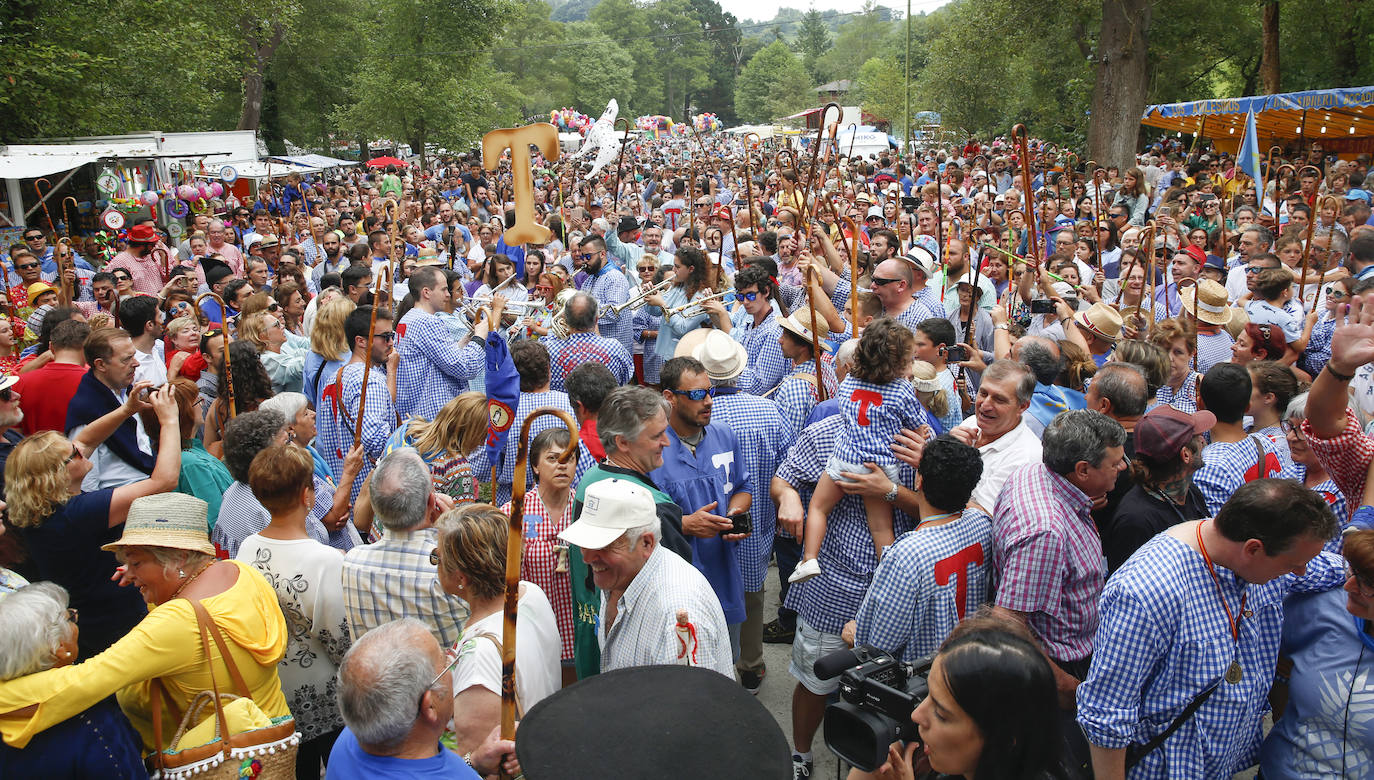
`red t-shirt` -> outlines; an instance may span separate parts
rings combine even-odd
[[[61,363],[50,363],[40,368],[20,375],[14,388],[20,395],[20,406],[24,414],[20,427],[26,436],[39,431],[52,430],[64,434],[68,407],[87,368],[83,366]]]
[[[592,419],[586,421],[581,425],[579,433],[579,438],[592,456],[599,462],[605,459],[606,455],[597,433],[596,424],[596,420]]]

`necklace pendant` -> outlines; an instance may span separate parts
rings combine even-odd
[[[1237,684],[1243,679],[1243,670],[1237,659],[1231,663],[1225,674],[1225,680],[1230,684]]]

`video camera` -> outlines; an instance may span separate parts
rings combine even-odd
[[[918,729],[911,719],[912,713],[929,692],[927,680],[934,656],[923,657],[914,663],[905,663],[884,651],[870,645],[859,645],[851,650],[840,650],[819,658],[814,665],[814,673],[821,680],[840,677],[839,689],[840,701],[827,705],[824,717],[825,741],[832,752],[854,767],[867,772],[876,771],[887,759],[889,746],[895,742],[919,741]]]

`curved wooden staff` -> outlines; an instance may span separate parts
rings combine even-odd
[[[1317,220],[1317,213],[1328,202],[1335,203],[1336,213],[1339,214],[1340,210],[1339,204],[1333,196],[1328,195],[1318,199],[1318,208],[1309,213],[1309,217],[1300,267],[1300,277],[1298,302],[1306,315],[1305,288],[1307,281],[1307,274],[1314,233]]]
[[[694,213],[695,203],[695,171],[693,162],[688,154],[686,164],[688,176],[687,179],[687,201],[689,216],[687,226],[687,231],[684,235],[684,238],[691,235],[695,228],[695,217]],[[698,241],[699,244],[704,243],[699,236]]]
[[[1027,208],[1023,213],[1028,222],[1027,227],[1029,233],[1028,242],[1037,271],[1041,258],[1036,225],[1036,211],[1032,186],[1032,177],[1030,171],[1030,159],[1027,130],[1024,124],[1019,123],[1014,125],[1011,132],[1019,152],[1024,193]]]
[[[754,215],[754,204],[752,196],[752,175],[750,167],[751,156],[747,144],[750,135],[758,139],[758,144],[762,148],[762,138],[757,133],[751,132],[744,136],[746,143],[744,158],[745,178],[744,180],[750,228],[757,241],[757,222]]]
[[[818,403],[826,401],[826,390],[824,386],[822,370],[822,355],[816,317],[815,292],[812,288],[817,283],[814,268],[809,264],[806,271],[807,297],[812,337],[813,356]]]
[[[78,201],[73,196],[68,196],[63,198],[61,205],[62,212],[66,226],[66,234],[69,236],[75,236],[74,224],[70,214],[67,209],[67,204],[69,200],[76,208],[79,215],[80,211],[80,206]]]
[[[154,248],[150,253],[154,260],[159,272],[164,285],[170,280],[171,270],[171,263],[170,258],[166,250],[159,248]]]
[[[55,250],[54,257],[56,261],[59,285],[60,303],[64,306],[70,306],[73,299],[72,283],[67,278],[67,270],[73,267],[73,262],[70,257],[64,258]],[[57,239],[58,246],[65,245],[68,253],[74,252],[71,240],[66,235]]]
[[[516,702],[515,674],[519,586],[524,538],[523,522],[529,448],[529,437],[532,425],[537,418],[544,416],[554,416],[563,422],[569,433],[569,442],[559,456],[559,462],[564,464],[574,461],[579,451],[578,426],[567,412],[549,407],[538,408],[526,418],[520,428],[510,508],[506,554],[504,611],[501,654],[502,658],[501,739],[513,739],[515,734]]]
[[[857,122],[852,122],[845,130],[853,129],[853,134],[851,138],[851,144],[846,155],[847,158],[852,158],[853,149],[857,138]]]
[[[33,186],[39,198],[39,202],[42,207],[50,227],[50,232],[54,235],[58,234],[47,205],[46,196],[52,192],[52,186],[50,182],[47,178],[39,178],[34,180]],[[39,187],[40,182],[47,184],[47,195]]]
[[[1197,343],[1197,329],[1198,299],[1200,291],[1199,279],[1181,279],[1176,283],[1181,297],[1182,290],[1187,286],[1192,286],[1194,289],[1194,303],[1192,312],[1193,316],[1194,331],[1192,339],[1193,352],[1192,369],[1196,373],[1198,366]],[[1181,308],[1181,316],[1187,312]]]
[[[379,270],[374,285],[372,308],[370,314],[368,334],[362,381],[355,424],[353,446],[358,446],[361,442],[366,410],[365,402],[367,393],[369,376],[372,365],[372,345],[375,338],[375,327],[381,294],[383,290],[389,291],[391,287],[391,270],[389,266],[382,266]],[[386,287],[381,286],[385,279]]]
[[[857,338],[857,322],[859,317],[858,286],[858,259],[857,244],[851,246],[850,241],[844,240],[844,247],[849,259],[851,289],[850,293],[851,313],[851,330],[853,337]],[[857,242],[859,234],[859,228],[855,220],[845,216],[842,221],[849,226],[853,240]],[[843,230],[841,230],[841,239],[845,239]]]
[[[1150,307],[1150,312],[1146,320],[1146,337],[1151,332],[1154,319],[1154,311],[1156,287],[1156,267],[1155,248],[1157,229],[1157,224],[1156,220],[1150,220],[1146,230],[1148,237],[1148,252],[1146,256],[1146,280],[1141,293],[1149,295]],[[1141,314],[1144,310],[1144,297],[1140,304]],[[1142,240],[1142,246],[1147,245]]]
[[[620,199],[620,188],[623,169],[623,160],[628,143],[628,136],[632,126],[627,117],[618,117],[613,125],[613,129],[618,127],[622,120],[625,124],[621,140],[621,146],[617,162],[615,182],[613,195],[614,213],[618,215]]]
[[[397,221],[399,214],[399,206],[394,198],[386,198],[383,203],[384,207],[384,213],[388,220],[388,234],[390,245],[387,273],[389,278],[394,275],[397,258],[397,252],[399,240],[399,231]],[[374,307],[376,303],[376,298],[374,294]],[[369,350],[371,343],[369,339]]]
[[[1282,178],[1281,172],[1286,169],[1296,174],[1297,170],[1293,164],[1283,163],[1275,170],[1274,177],[1275,189],[1274,202],[1274,219],[1276,226],[1279,220],[1279,212],[1282,206],[1282,202],[1288,197],[1286,192],[1281,195]],[[1260,199],[1261,213],[1263,213],[1263,203]]]
[[[803,222],[807,221],[808,213],[813,217],[819,208],[809,208],[810,194],[814,187],[818,170],[818,161],[820,149],[826,128],[826,119],[832,106],[838,114],[837,123],[843,116],[843,109],[839,104],[832,101],[825,105],[819,118],[817,133],[812,151],[811,163],[806,186],[803,192],[802,212]]]
[[[1297,174],[1300,181],[1302,173],[1309,169],[1314,171],[1320,184],[1325,175],[1320,169],[1313,165],[1307,164],[1298,169]],[[1309,207],[1315,209],[1317,202],[1317,194],[1315,191],[1310,202],[1305,196],[1303,200]],[[1310,221],[1315,221],[1316,213],[1312,213]],[[1299,187],[1301,186],[1299,181]]]
[[[228,325],[228,309],[222,297],[213,292],[207,292],[198,296],[194,302],[195,309],[200,310],[200,304],[204,299],[209,298],[219,303],[221,310],[221,331],[224,337],[224,367],[227,392],[227,401],[230,420],[236,416],[236,403],[230,356],[231,335]],[[117,310],[118,296],[116,293],[115,304]]]

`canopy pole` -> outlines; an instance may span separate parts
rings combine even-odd
[[[1304,154],[1309,150],[1310,146],[1306,130],[1307,109],[1303,109],[1302,113],[1300,129],[1299,128],[1300,142],[1300,146],[1303,150]]]

